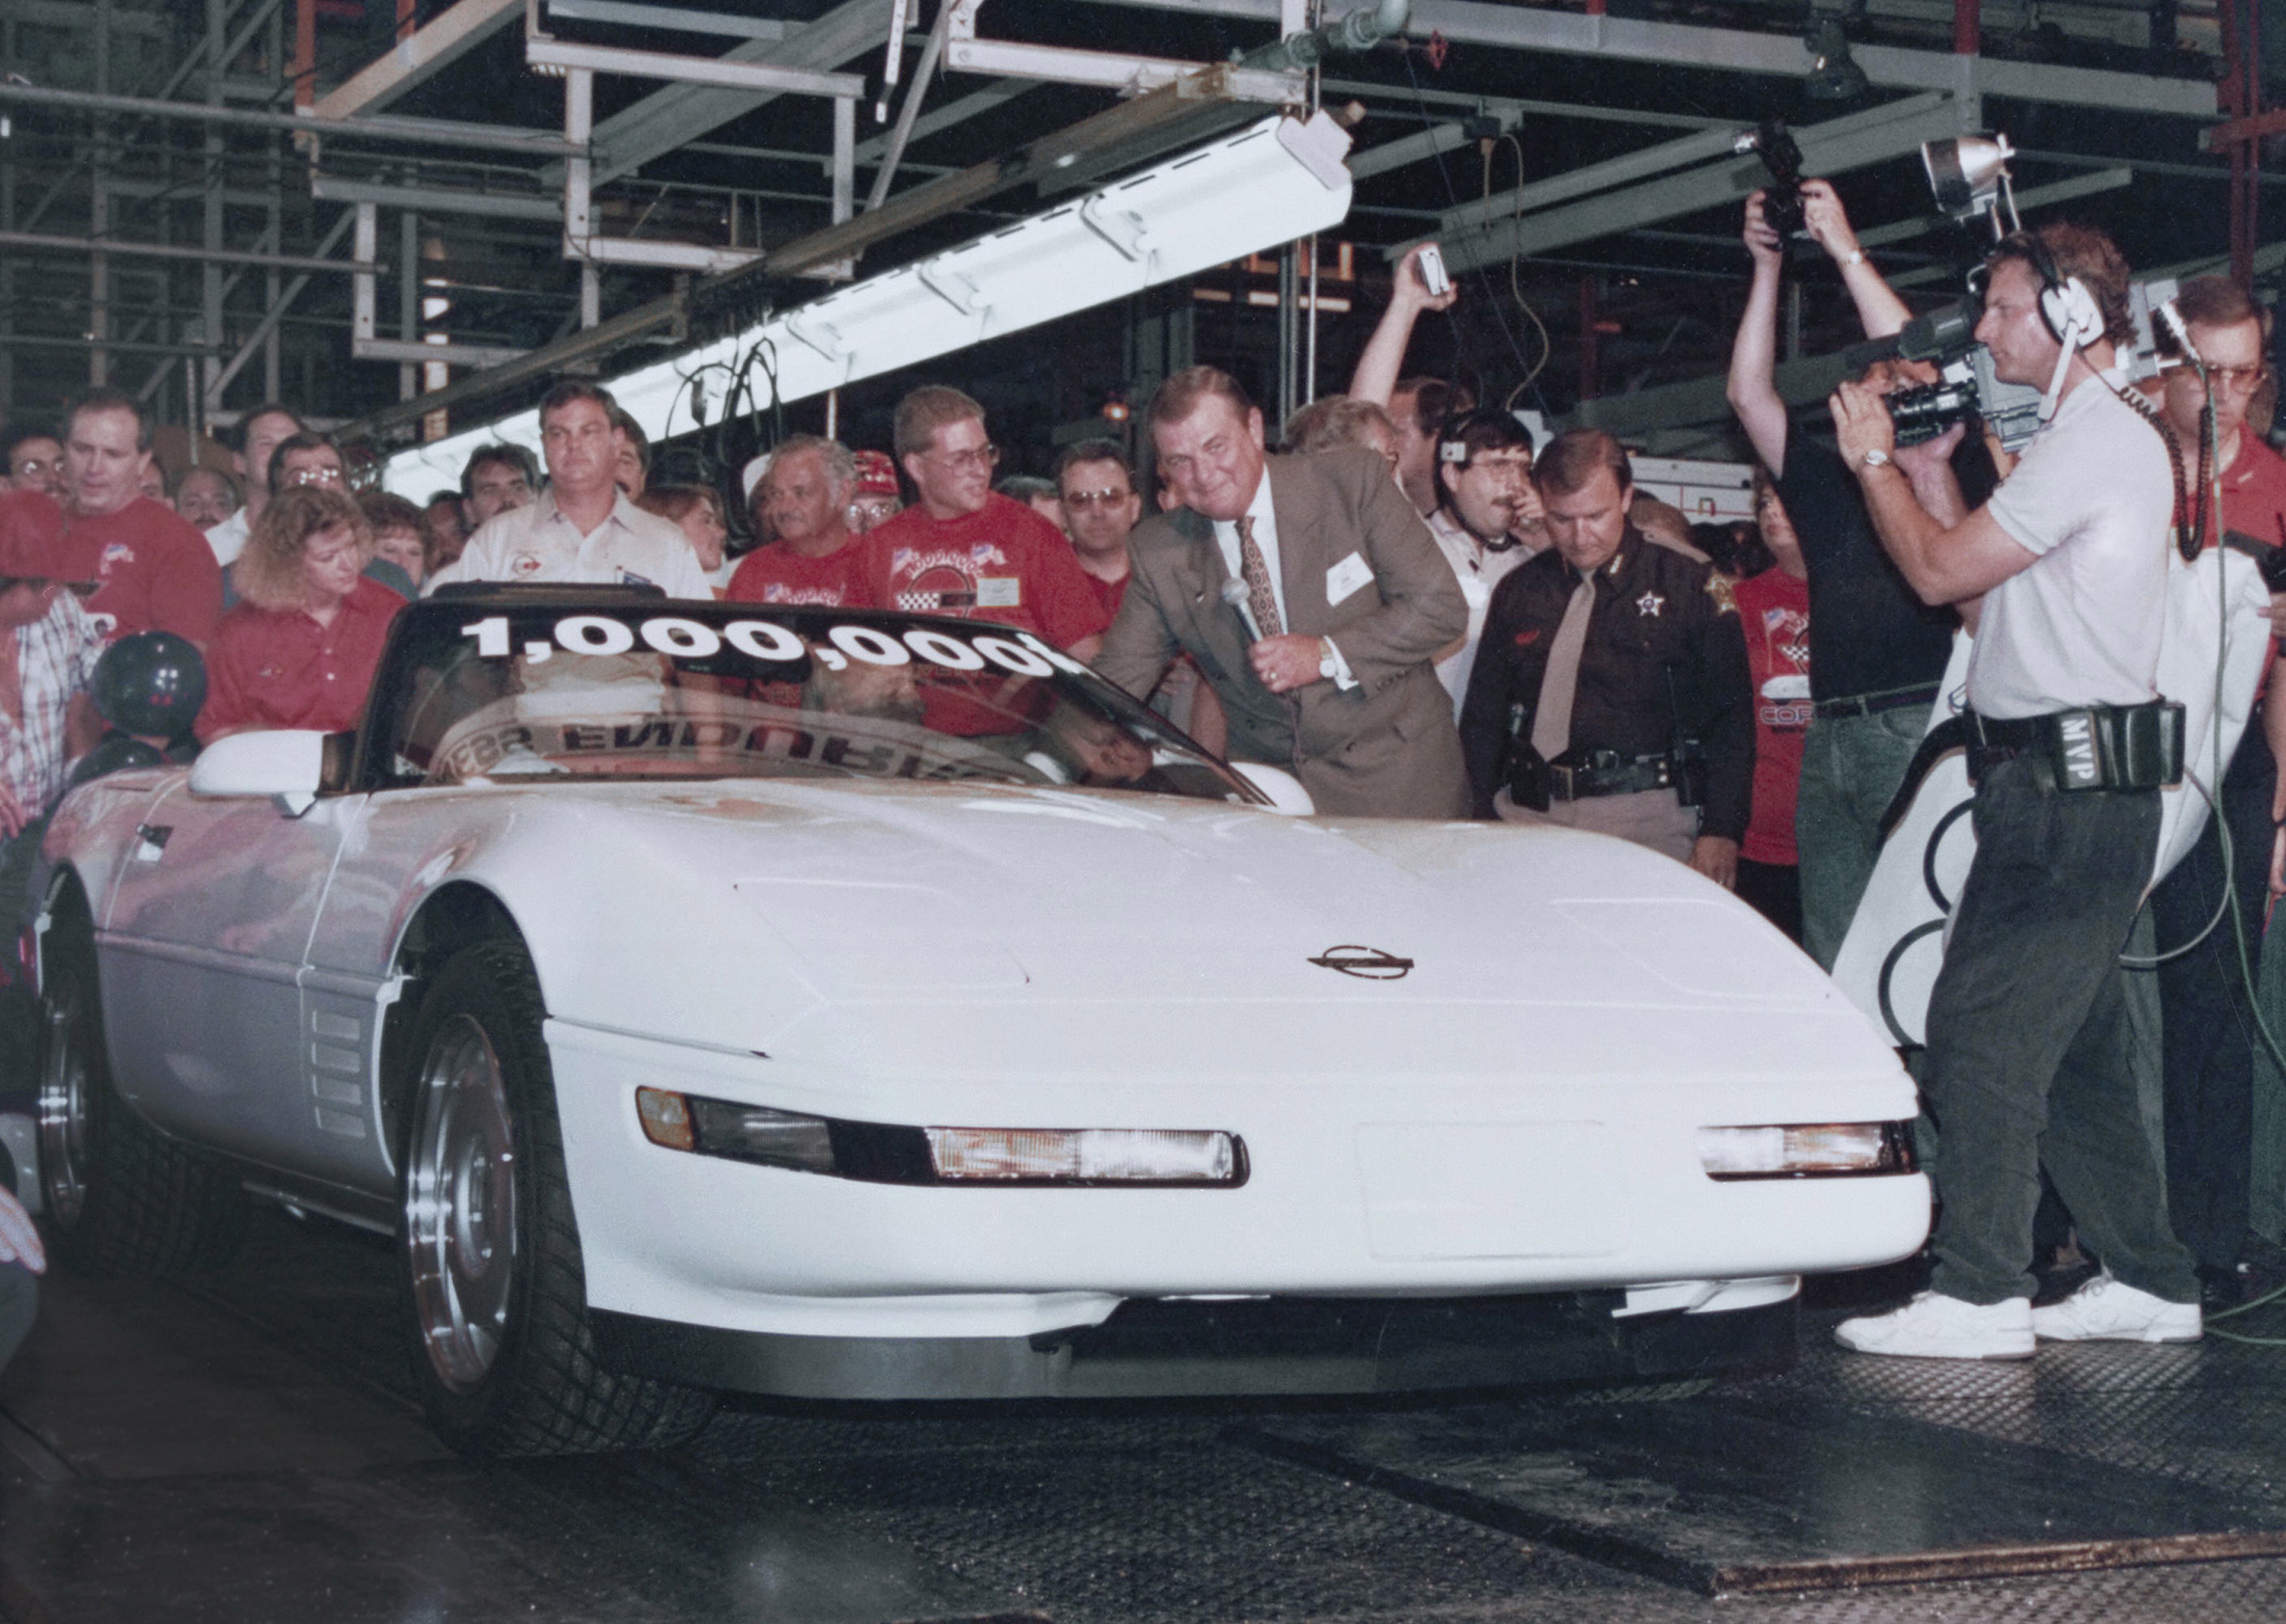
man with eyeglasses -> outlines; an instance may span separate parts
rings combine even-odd
[[[1448,417],[1436,438],[1435,479],[1440,504],[1426,523],[1458,582],[1470,612],[1464,636],[1439,655],[1435,670],[1452,698],[1457,722],[1494,587],[1533,551],[1515,540],[1514,531],[1540,523],[1543,510],[1532,480],[1533,441],[1529,432],[1509,413],[1481,407]]]
[[[2174,1231],[2196,1257],[2205,1305],[2219,1310],[2241,1300],[2251,1209],[2254,1024],[2231,921],[2205,932],[2222,898],[2226,871],[2217,822],[2211,819],[2195,846],[2156,888],[2151,906],[2160,950],[2201,938],[2197,948],[2159,966],[2168,1210]],[[2247,408],[2267,373],[2263,312],[2237,284],[2211,275],[2185,282],[2175,299],[2212,390],[2214,445],[2208,502],[2219,494],[2219,522],[2207,532],[2263,553],[2286,544],[2286,461],[2246,428]],[[2231,881],[2251,945],[2260,938],[2266,881],[2286,890],[2286,829],[2273,826],[2286,812],[2286,698],[2274,662],[2266,692],[2222,777],[2219,811],[2232,840]],[[2201,414],[2208,392],[2171,335],[2163,342],[2163,413],[2177,440],[2184,484],[2195,508],[2199,501]],[[2203,780],[2212,774],[2211,761],[2188,764]]]
[[[338,447],[327,436],[304,430],[276,441],[266,466],[267,494],[274,499],[297,488],[318,487],[347,494],[349,484],[346,463]],[[418,595],[419,588],[412,575],[394,561],[376,556],[367,563],[362,572],[408,601]],[[226,609],[240,602],[233,576],[226,576],[224,587]]]
[[[920,501],[863,536],[857,569],[864,603],[875,608],[950,614],[1004,623],[1037,635],[1084,661],[1094,658],[1110,618],[1100,603],[1063,533],[1026,505],[994,492],[991,478],[999,455],[987,435],[982,406],[956,389],[926,385],[905,396],[895,411],[892,439],[900,461],[917,488]]]
[[[222,612],[222,572],[206,536],[163,503],[140,494],[141,478],[151,460],[151,430],[143,407],[132,396],[99,390],[76,401],[67,415],[64,456],[71,543],[80,560],[80,578],[98,583],[87,606],[108,638],[155,630],[173,633],[203,648]]]
[[[1107,615],[1115,615],[1130,577],[1129,536],[1141,516],[1141,499],[1134,489],[1124,451],[1108,440],[1093,439],[1068,445],[1059,458],[1056,481],[1075,556]]]
[[[42,493],[60,502],[64,496],[63,449],[61,443],[43,427],[20,424],[0,439],[0,470],[12,488]]]

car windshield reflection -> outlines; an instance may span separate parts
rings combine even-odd
[[[840,610],[784,610],[644,599],[600,607],[561,595],[504,605],[501,595],[422,604],[404,616],[368,718],[366,778],[375,788],[537,780],[782,778],[956,781],[1110,788],[1253,803],[1260,794],[1156,715],[1036,636],[985,623]]]

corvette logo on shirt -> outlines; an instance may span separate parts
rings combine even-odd
[[[101,556],[99,567],[101,572],[107,575],[115,564],[132,564],[135,556],[132,547],[128,543],[114,541],[106,545]]]
[[[536,555],[529,553],[521,553],[512,556],[508,566],[509,573],[516,577],[528,577],[537,574],[543,567],[541,559]]]

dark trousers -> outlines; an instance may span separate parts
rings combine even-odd
[[[1762,863],[1741,857],[1738,863],[1736,893],[1798,945],[1803,942],[1803,907],[1799,869],[1796,865]]]
[[[2237,1265],[2249,1227],[2253,1063],[2257,1033],[2233,920],[2227,913],[2195,950],[2160,966],[2167,1193],[2172,1228],[2202,1265],[2227,1272]],[[2161,952],[2191,941],[2205,929],[2222,897],[2224,865],[2218,821],[2227,823],[2232,844],[2231,871],[2250,967],[2259,961],[2273,832],[2271,808],[2277,771],[2257,712],[2225,774],[2217,816],[2210,818],[2196,845],[2156,890],[2151,904]],[[2188,764],[2202,777],[2211,772],[2211,761]]]
[[[2057,792],[2043,762],[2022,757],[1993,764],[1978,787],[1973,815],[1978,848],[1958,905],[1928,1012],[1927,1091],[1943,1140],[1935,1177],[1943,1208],[1935,1237],[1935,1290],[1977,1305],[2032,1296],[2032,1226],[2043,1164],[2077,1219],[2083,1242],[2126,1284],[2174,1302],[2199,1300],[2192,1259],[2167,1226],[2162,1176],[2142,1128],[2127,1056],[2128,1030],[2119,957],[2154,863],[2160,815],[2157,792]]]
[[[4,1371],[28,1335],[35,1316],[38,1294],[37,1277],[16,1262],[0,1264],[0,1371]]]

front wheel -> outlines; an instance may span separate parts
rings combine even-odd
[[[401,1292],[415,1376],[431,1424],[452,1448],[479,1459],[670,1447],[695,1434],[713,1412],[713,1395],[605,1369],[599,1362],[587,1314],[582,1252],[564,1169],[553,1080],[541,1027],[544,1011],[530,961],[516,944],[493,941],[464,949],[445,964],[421,1005],[406,1050],[411,1060],[401,1202]]]

